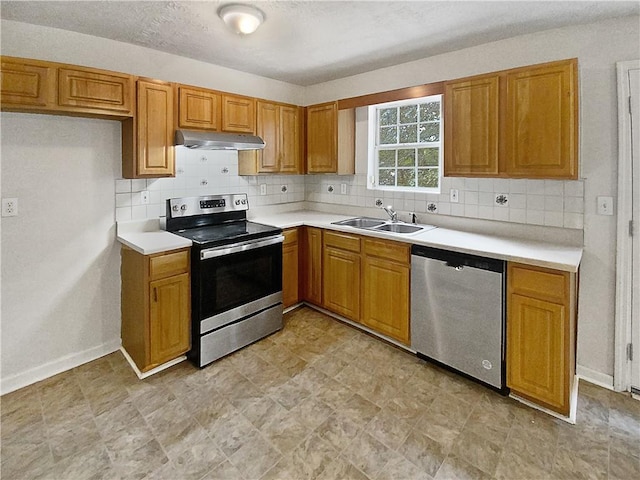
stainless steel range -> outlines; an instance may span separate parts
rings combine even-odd
[[[193,240],[191,259],[192,347],[188,356],[195,365],[202,367],[282,328],[282,230],[275,227],[247,221],[248,200],[246,194],[221,195],[167,199],[166,230]]]

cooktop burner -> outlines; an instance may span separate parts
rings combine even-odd
[[[261,224],[249,221],[239,221],[217,225],[212,225],[194,228],[180,230],[172,233],[188,238],[198,245],[205,245],[212,246],[227,243],[233,243],[238,241],[249,240],[267,235],[279,233],[280,229],[276,227]]]

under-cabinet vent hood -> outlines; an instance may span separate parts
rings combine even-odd
[[[189,130],[176,130],[175,137],[175,144],[184,146],[193,149],[224,150],[256,150],[265,148],[265,143],[260,137],[249,134],[242,134],[215,132],[209,132]]]

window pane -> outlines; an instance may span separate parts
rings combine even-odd
[[[398,169],[398,186],[411,186],[411,187],[415,186],[415,169]]]
[[[440,121],[440,104],[437,102],[433,102],[420,105],[420,121],[424,122],[429,121]]]
[[[395,167],[395,158],[396,150],[380,150],[378,153],[379,167]]]
[[[411,167],[415,166],[415,149],[398,149],[398,167]]]
[[[385,109],[380,109],[380,125],[395,125],[397,122],[397,108],[389,108]]]
[[[427,123],[420,125],[420,142],[435,142],[439,141],[439,137],[440,125],[439,123]]]
[[[379,169],[379,185],[384,186],[395,186],[395,169]]]
[[[439,148],[419,148],[418,151],[418,167],[431,166],[438,166],[439,156]]]
[[[409,123],[415,123],[418,121],[417,116],[418,108],[417,110],[417,105],[410,105],[406,106],[400,107],[400,123],[404,124]]]
[[[423,187],[438,188],[438,169],[432,168],[427,169],[418,169],[418,186]]]
[[[397,127],[380,127],[380,144],[393,144],[397,143]]]
[[[399,143],[417,143],[417,125],[413,124],[414,125],[406,125],[400,126],[399,131],[400,129],[400,134]]]

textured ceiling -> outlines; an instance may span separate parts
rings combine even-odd
[[[0,16],[5,19],[59,28],[126,42],[300,85],[309,85],[497,40],[568,25],[583,24],[614,17],[640,14],[640,1],[446,1],[263,1],[247,0],[242,2],[258,6],[264,13],[267,21],[253,34],[242,38],[227,29],[216,13],[220,5],[237,2],[220,1],[1,1]]]

